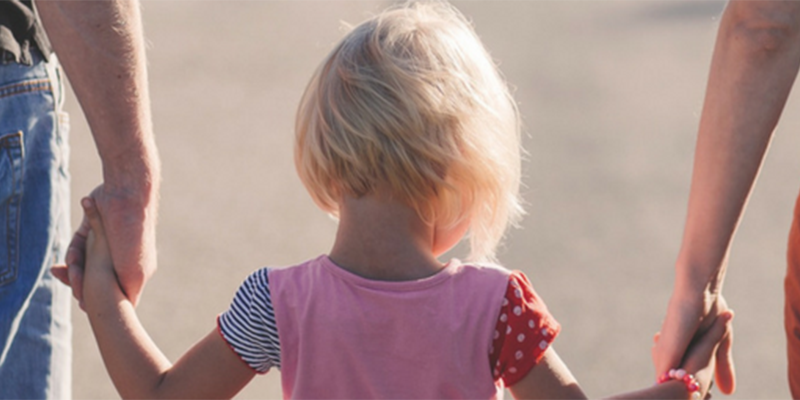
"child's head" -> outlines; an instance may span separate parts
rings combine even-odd
[[[356,26],[327,57],[312,77],[299,107],[296,124],[295,162],[301,179],[317,204],[328,213],[337,216],[341,196],[359,197],[381,190],[411,207],[425,220],[439,227],[455,227],[468,220],[472,259],[491,259],[507,225],[522,214],[519,197],[520,173],[520,130],[517,109],[497,68],[464,16],[446,3],[420,1],[393,8]]]

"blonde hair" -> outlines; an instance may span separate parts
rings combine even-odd
[[[303,96],[297,113],[295,161],[299,176],[316,203],[326,212],[338,217],[338,201],[342,195],[363,196],[380,188],[414,209],[423,220],[450,228],[469,218],[470,260],[491,260],[508,224],[516,221],[523,213],[519,197],[520,175],[520,124],[517,108],[499,71],[467,20],[458,10],[443,2],[412,2],[388,10],[362,23],[349,32],[315,72]]]

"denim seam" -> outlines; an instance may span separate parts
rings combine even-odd
[[[32,80],[19,83],[0,88],[0,99],[18,94],[27,93],[38,91],[53,91],[49,79],[38,79],[36,80]]]
[[[7,261],[8,268],[0,274],[0,286],[5,285],[15,280],[18,272],[19,248],[19,235],[22,192],[21,188],[24,171],[22,164],[24,157],[24,150],[21,145],[22,132],[18,132],[0,138],[0,147],[6,152],[9,159],[12,163],[12,184],[13,190],[8,201],[9,202],[5,210],[7,223],[5,227],[8,235],[6,239],[9,252]],[[19,159],[19,166],[13,161]]]

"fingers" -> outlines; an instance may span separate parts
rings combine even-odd
[[[83,299],[82,280],[86,257],[86,248],[88,236],[91,228],[85,215],[80,225],[74,234],[68,247],[65,259],[67,268],[59,267],[52,268],[54,276],[72,288],[73,297],[82,304]]]
[[[717,385],[722,393],[727,394],[732,394],[735,390],[735,371],[732,353],[733,334],[732,325],[720,343],[716,353],[717,361],[715,377],[716,377]]]
[[[65,265],[56,265],[51,267],[51,272],[53,276],[61,282],[70,287],[70,283],[68,273],[68,267]]]
[[[91,196],[82,198],[80,203],[84,211],[84,216],[80,225],[74,234],[68,247],[65,259],[67,266],[55,266],[51,268],[54,277],[72,288],[73,295],[83,310],[84,307],[83,298],[83,281],[87,258],[87,247],[95,242],[96,239],[105,240],[105,234],[102,220],[95,201]]]
[[[83,288],[84,266],[83,264],[80,265],[74,264],[68,266],[68,276],[70,284],[72,288],[73,295],[80,305],[81,309],[84,309]]]
[[[80,225],[74,234],[68,247],[65,259],[67,266],[73,266],[73,265],[82,267],[85,262],[86,243],[90,229],[90,225],[85,215]]]
[[[70,277],[70,269],[76,269],[82,272],[82,268],[75,267],[71,268],[65,265],[58,265],[51,267],[51,272],[54,277],[66,285],[72,287],[73,291],[73,295],[79,303],[80,308],[85,311],[82,293],[82,274],[78,273],[73,273],[72,280]]]
[[[704,333],[697,338],[688,351],[683,367],[688,371],[694,372],[706,368],[709,364],[711,359],[717,351],[718,347],[725,337],[730,335],[732,328],[731,320],[733,319],[733,312],[729,310],[722,312],[714,321],[713,325]]]
[[[104,229],[101,216],[100,215],[95,202],[91,197],[85,197],[81,200],[81,204],[84,210],[85,216],[87,220],[92,232],[98,237],[105,236]]]

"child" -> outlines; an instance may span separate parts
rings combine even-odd
[[[445,3],[412,3],[388,10],[354,28],[323,62],[308,85],[297,114],[295,157],[298,174],[318,206],[340,220],[331,252],[287,269],[260,269],[247,278],[215,329],[172,365],[150,340],[117,283],[99,214],[88,197],[82,203],[92,228],[88,244],[82,299],[109,373],[121,395],[127,398],[225,398],[234,396],[255,374],[279,367],[285,398],[499,398],[505,385],[516,398],[585,398],[576,381],[550,345],[561,329],[522,272],[511,272],[489,262],[508,224],[519,217],[520,152],[518,112],[498,71],[470,26],[460,13]],[[627,395],[636,398],[683,398],[706,395],[716,346],[727,332],[731,314],[723,314],[687,355],[683,369],[663,378],[664,383]],[[470,262],[441,262],[437,259],[470,232]]]

